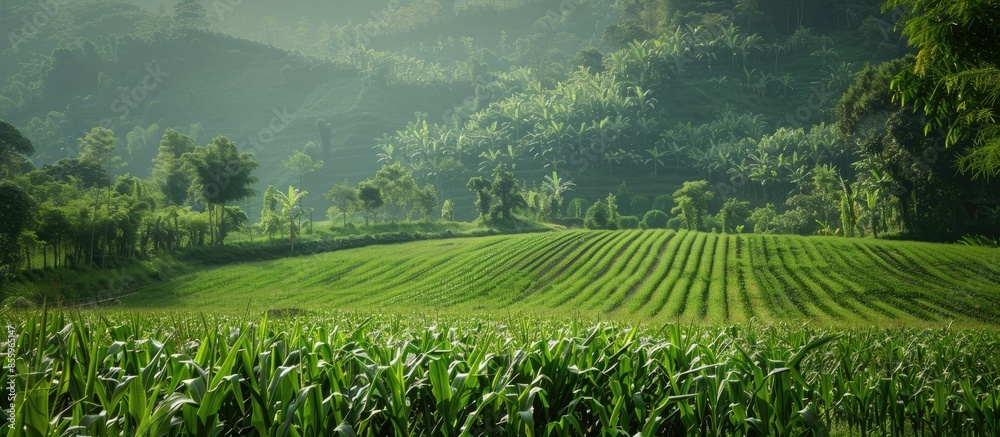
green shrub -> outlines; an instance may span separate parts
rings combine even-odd
[[[676,231],[680,230],[685,223],[682,217],[671,217],[667,222],[667,228],[672,229]]]
[[[666,228],[669,220],[670,219],[668,215],[662,211],[658,210],[651,210],[644,215],[642,222],[645,229],[662,229]]]
[[[619,229],[637,229],[640,227],[640,223],[639,219],[635,216],[623,216],[619,217],[618,223]]]
[[[33,302],[26,298],[21,296],[10,296],[3,300],[2,307],[3,309],[9,311],[21,311],[34,309],[36,306]]]
[[[612,217],[611,211],[606,202],[597,202],[588,209],[586,215],[584,222],[585,227],[589,229],[617,229],[617,225]]]
[[[652,202],[651,207],[652,210],[657,210],[665,212],[671,211],[675,205],[674,199],[671,195],[667,194],[663,194],[656,196]]]

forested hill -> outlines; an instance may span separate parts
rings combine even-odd
[[[788,172],[772,171],[781,182],[730,187],[759,205],[782,202],[813,166],[835,164],[844,178],[853,178],[852,152],[832,138],[835,104],[865,65],[898,58],[907,52],[905,40],[894,32],[895,14],[881,12],[881,1],[811,4],[787,0],[743,1],[641,0],[511,0],[346,2],[269,3],[251,0],[202,3],[109,0],[71,2],[47,10],[40,1],[4,0],[0,29],[14,29],[0,65],[0,114],[34,142],[36,167],[76,154],[78,138],[95,125],[109,125],[120,140],[118,153],[128,165],[114,171],[148,178],[159,140],[166,128],[176,128],[203,145],[218,135],[227,135],[259,161],[257,190],[300,182],[281,162],[299,149],[326,163],[322,171],[307,176],[301,186],[318,195],[344,179],[356,182],[371,176],[383,163],[400,162],[412,170],[419,183],[434,183],[442,199],[455,198],[461,218],[472,218],[471,198],[465,182],[504,161],[529,181],[571,167],[580,197],[595,198],[624,181],[648,198],[673,191],[683,180],[708,179],[711,184],[728,183],[734,172],[752,178],[750,148]],[[601,142],[601,153],[580,158],[583,145]],[[796,140],[799,128],[827,146]],[[772,146],[788,136],[801,150]],[[804,147],[823,152],[807,159]]]
[[[204,32],[180,27],[174,17],[173,2],[134,1],[70,2],[55,8],[42,7],[44,2],[6,0],[0,28],[12,30],[0,67],[4,82],[0,100],[0,113],[39,145],[35,164],[45,164],[65,156],[84,132],[108,119],[122,142],[135,127],[184,128],[200,123],[199,142],[205,142],[219,133],[242,139],[268,126],[274,109],[286,109],[296,119],[259,153],[264,181],[279,182],[271,173],[277,160],[311,140],[320,142],[317,121],[331,123],[333,148],[361,148],[334,156],[341,159],[362,155],[373,156],[374,138],[403,126],[416,111],[426,112],[437,121],[455,105],[475,96],[473,85],[493,72],[518,65],[536,68],[549,86],[573,68],[571,59],[582,46],[609,46],[605,30],[619,15],[610,2],[590,1],[564,5],[557,2],[462,2],[447,14],[426,2],[388,2],[384,5],[347,1],[328,3],[299,1],[278,7],[261,1],[219,2],[205,4],[209,24]],[[156,144],[153,138],[124,157],[132,174],[145,175]],[[359,71],[362,61],[344,60],[345,47],[362,42],[376,50],[365,57],[369,68],[389,69],[398,74]],[[347,160],[341,170],[354,169],[352,178],[376,167],[375,160]],[[163,71],[150,92],[140,91],[149,66]],[[476,62],[469,75],[447,71],[470,59]],[[749,102],[754,96],[731,103],[774,108],[773,102]],[[696,82],[689,93],[697,100],[703,92]],[[29,17],[42,25],[28,27],[20,18]],[[703,116],[717,105],[707,105],[694,113]],[[699,8],[723,9],[705,1]],[[424,18],[411,22],[402,19],[415,14]],[[308,16],[301,23],[293,24],[294,17]],[[306,57],[283,49],[309,53]]]
[[[3,73],[7,78],[0,101],[2,117],[18,127],[36,144],[35,165],[47,164],[76,154],[76,140],[96,125],[110,127],[121,140],[119,151],[133,175],[148,177],[162,130],[169,127],[192,133],[200,143],[224,134],[257,155],[264,167],[263,181],[279,183],[277,165],[294,149],[300,149],[309,141],[320,142],[318,127],[329,123],[334,132],[325,148],[339,168],[374,168],[374,160],[369,159],[371,139],[388,129],[402,126],[415,111],[442,113],[449,105],[448,94],[441,85],[393,85],[377,80],[364,80],[354,67],[313,58],[249,40],[198,30],[154,27],[158,18],[129,5],[118,4],[74,9],[71,30],[62,35],[41,35],[4,54]],[[147,130],[155,123],[157,132],[126,138],[134,129]],[[364,156],[344,151],[345,146],[359,147]],[[278,113],[282,115],[279,123],[272,122]],[[48,49],[52,56],[41,56]]]

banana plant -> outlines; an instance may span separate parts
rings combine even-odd
[[[577,185],[571,181],[565,180],[565,178],[559,176],[558,172],[554,171],[549,175],[545,176],[542,186],[542,190],[547,193],[552,197],[556,212],[557,211],[561,211],[561,207],[563,199],[563,193],[574,190],[571,188]]]
[[[645,164],[652,164],[654,171],[654,176],[658,176],[658,169],[664,165],[662,158],[667,154],[666,150],[661,150],[659,145],[654,145],[654,148],[646,149],[646,153],[648,154],[649,158],[645,160]]]
[[[308,192],[295,189],[290,185],[287,194],[279,192],[276,195],[276,199],[281,207],[281,213],[283,217],[289,221],[290,241],[291,251],[294,255],[294,249],[296,230],[295,222],[304,212],[298,203]]]

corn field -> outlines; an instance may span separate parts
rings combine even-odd
[[[6,411],[0,432],[10,436],[88,435],[181,436],[220,436],[551,435],[798,436],[802,435],[903,436],[1000,436],[1000,333],[988,330],[904,329],[828,330],[784,324],[764,325],[752,321],[727,327],[645,326],[519,317],[392,315],[320,311],[293,318],[167,313],[37,313],[0,316],[17,336],[10,350],[3,348],[2,377],[12,381],[16,397],[13,421]]]

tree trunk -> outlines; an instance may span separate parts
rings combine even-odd
[[[225,207],[224,203],[219,205],[219,209],[217,215],[218,226],[217,235],[218,239],[219,237],[218,245],[224,245],[224,238],[222,234],[222,230],[225,225],[225,212],[224,207]]]
[[[213,207],[210,203],[208,206],[209,220],[209,224],[210,244],[215,246],[215,234],[214,230],[213,211]]]

